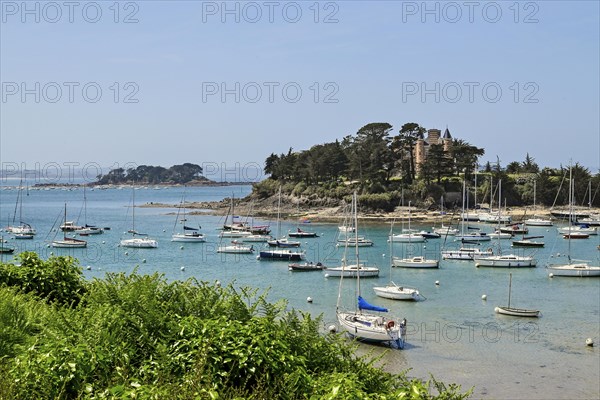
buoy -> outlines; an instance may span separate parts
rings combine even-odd
[[[54,252],[50,252],[50,255],[54,255]]]
[[[384,254],[383,252],[382,257],[385,257],[385,253]]]
[[[180,246],[180,249],[183,250],[184,248],[184,246]]]
[[[423,249],[426,249],[428,247],[425,245],[424,244]]]
[[[439,286],[440,284],[439,280],[437,280],[434,282],[436,283],[434,284]]]
[[[217,286],[215,287],[220,287],[221,285],[221,283],[218,279],[215,284]]]
[[[337,327],[333,324],[332,324],[328,326],[328,331],[331,333],[336,333],[337,331]]]
[[[308,303],[312,303],[313,301],[312,297],[308,296],[310,297],[307,297],[307,301]]]
[[[329,277],[329,274],[325,274],[324,277],[327,278]]]
[[[481,264],[477,263],[474,265],[478,268],[481,266],[479,265]]]
[[[126,256],[130,254],[126,251],[124,254],[125,254]]]
[[[92,267],[88,265],[86,268],[87,270],[91,270],[92,268]]]
[[[181,271],[185,271],[185,267],[183,266],[181,266],[180,269]]]
[[[45,247],[50,248],[50,245],[49,244]]]
[[[146,259],[142,259],[142,263],[146,263]]]
[[[482,300],[486,301],[484,300],[487,300],[487,295],[483,294],[485,295],[482,295],[482,298],[481,296]]]
[[[257,255],[256,258],[258,260],[260,260],[260,255]]]
[[[163,232],[165,232],[167,231],[163,229]]]
[[[587,338],[585,342],[587,346],[592,347],[593,347],[593,340],[591,338]]]
[[[551,272],[549,275],[550,278],[553,278],[554,276],[553,272],[552,274]]]
[[[107,242],[103,241],[102,240],[102,244],[105,244]]]

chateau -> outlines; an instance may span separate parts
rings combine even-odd
[[[417,172],[420,170],[423,164],[427,159],[429,149],[431,145],[439,144],[443,145],[444,152],[449,152],[452,145],[452,137],[447,127],[441,136],[441,130],[437,129],[429,129],[427,132],[427,138],[424,138],[422,134],[417,140],[414,150],[415,165]]]

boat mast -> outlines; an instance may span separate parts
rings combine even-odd
[[[357,280],[357,284],[356,288],[357,290],[357,294],[356,298],[361,295],[360,280],[360,269],[361,269],[359,257],[358,239],[358,235],[357,202],[357,196],[355,191],[354,194],[354,223],[355,233],[354,231],[355,237],[355,255],[357,266],[357,274],[356,278]],[[356,301],[356,311],[360,314],[360,310],[358,307],[358,301]]]
[[[511,297],[511,293],[512,277],[512,273],[510,273],[509,276],[509,286],[508,303],[508,308],[510,308]]]
[[[65,201],[64,210],[64,226],[66,227],[67,216],[66,211],[66,203]],[[65,240],[67,239],[66,234],[66,230],[63,230],[63,240]]]
[[[568,242],[568,261],[571,265],[571,239],[572,229],[573,209],[573,195],[574,197],[573,186],[574,188],[572,177],[572,166],[570,166],[569,173],[569,219]]]

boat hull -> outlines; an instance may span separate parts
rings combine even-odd
[[[559,265],[551,265],[547,267],[547,270],[555,276],[578,277],[600,277],[600,267],[596,266],[591,266],[581,263],[583,264]]]
[[[303,253],[288,251],[280,251],[276,250],[272,251],[267,250],[265,251],[260,251],[259,256],[259,260],[271,260],[294,261],[301,261],[304,257]]]
[[[394,300],[398,300],[417,301],[419,297],[419,293],[417,289],[399,286],[397,285],[389,285],[384,287],[373,287],[374,292],[377,296],[385,298]]]
[[[375,267],[364,267],[358,268],[355,266],[348,266],[344,267],[340,267],[324,268],[325,273],[330,277],[335,277],[356,278],[359,276],[362,278],[375,277],[379,277],[379,269]]]
[[[477,267],[495,267],[508,268],[531,267],[535,267],[537,264],[537,260],[531,257],[502,256],[491,256],[487,257],[473,257]]]
[[[87,247],[87,243],[88,242],[76,240],[78,241],[72,240],[58,240],[51,243],[52,247],[57,248],[83,248]]]
[[[179,234],[175,234],[174,236],[173,234],[171,241],[176,242],[198,243],[202,243],[206,241],[204,235],[191,235]]]
[[[421,257],[416,257],[405,259],[398,258],[394,257],[391,264],[395,267],[410,268],[439,268],[439,262],[436,260],[432,260],[424,259]]]
[[[289,264],[287,268],[291,271],[301,272],[316,271],[323,270],[324,268],[323,264],[317,263],[318,264],[309,263],[299,264],[295,263],[293,264]]]
[[[495,307],[495,312],[499,314],[520,317],[540,317],[540,311],[536,310],[522,309],[510,307]]]
[[[403,336],[402,327],[394,321],[383,317],[371,314],[365,314],[350,312],[337,312],[338,322],[343,330],[352,337],[358,340],[374,343],[398,343],[401,349],[403,346]]]
[[[156,240],[149,239],[145,238],[136,238],[132,239],[129,239],[121,240],[120,245],[122,246],[120,247],[137,248],[157,248],[158,244]]]

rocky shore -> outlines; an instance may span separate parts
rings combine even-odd
[[[313,222],[336,223],[342,223],[347,214],[344,205],[333,201],[331,205],[303,206],[301,200],[298,207],[298,199],[291,201],[282,199],[282,203],[280,211],[280,218],[284,220],[305,220]],[[271,198],[253,201],[244,199],[235,202],[235,215],[252,215],[257,218],[270,219],[276,219],[278,211],[277,207],[278,199],[271,197]],[[410,219],[415,223],[439,224],[459,221],[460,210],[449,210],[442,215],[439,210],[426,210],[415,207],[410,207]],[[204,215],[226,215],[229,211],[231,203],[230,198],[214,202],[200,202],[186,203],[186,209],[191,210],[189,214]],[[398,206],[393,212],[359,212],[358,218],[365,222],[390,222],[396,220],[408,219],[409,207]],[[530,217],[533,213],[532,207],[509,207],[501,212],[505,215],[510,215],[514,223]],[[179,204],[148,203],[139,207],[178,208]],[[537,207],[535,215],[551,218],[550,209],[544,209]]]

